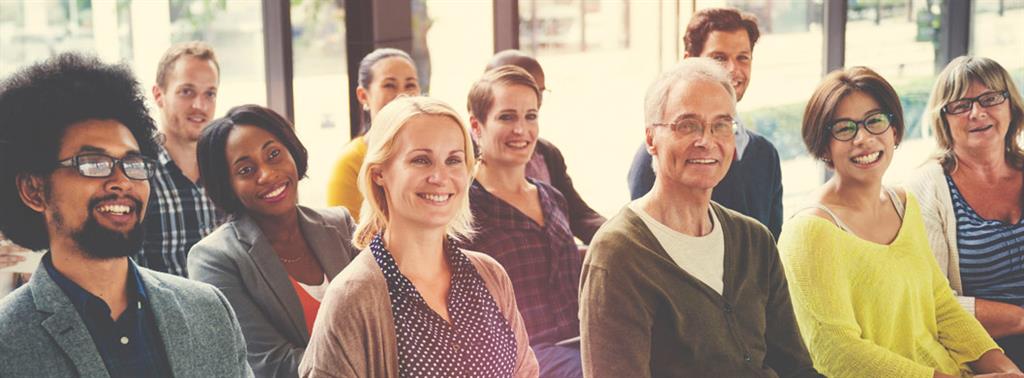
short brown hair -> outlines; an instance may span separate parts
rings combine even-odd
[[[496,85],[521,85],[529,87],[536,94],[539,108],[541,101],[541,93],[537,84],[533,77],[525,70],[517,66],[506,65],[495,68],[484,73],[482,77],[472,85],[468,97],[468,102],[467,106],[469,113],[479,121],[485,121],[488,113],[492,108],[494,101],[493,87]]]
[[[183,56],[190,56],[195,58],[212,62],[217,70],[218,76],[220,73],[219,65],[212,47],[207,43],[200,41],[191,41],[173,45],[167,50],[161,58],[158,67],[156,81],[157,85],[162,89],[166,89],[167,83],[167,77],[169,73],[173,68],[176,61]]]
[[[894,89],[883,77],[867,67],[858,66],[834,71],[825,77],[813,93],[805,109],[802,126],[802,136],[809,153],[814,157],[832,166],[826,159],[832,138],[829,127],[834,118],[836,108],[850,93],[860,92],[869,96],[879,103],[882,111],[892,115],[891,126],[894,130],[896,145],[901,142],[905,127],[902,106]]]
[[[729,32],[743,29],[747,31],[750,42],[751,52],[759,37],[758,20],[753,14],[729,7],[704,9],[695,13],[688,24],[684,38],[685,52],[691,57],[701,56],[709,34],[715,31],[722,31]]]

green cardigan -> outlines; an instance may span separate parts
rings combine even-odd
[[[595,236],[584,262],[580,289],[581,349],[585,377],[691,376],[724,377],[801,377],[820,376],[814,369],[795,320],[784,273],[773,238],[767,229],[755,220],[711,202],[724,233],[724,289],[721,295],[679,267],[671,258],[636,213],[627,207],[603,226]]]

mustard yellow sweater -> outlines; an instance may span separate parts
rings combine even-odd
[[[785,223],[779,242],[779,248],[788,281],[796,316],[816,369],[829,377],[932,377],[935,370],[948,374],[964,375],[970,372],[966,364],[976,360],[988,351],[998,347],[978,322],[959,305],[931,253],[916,199],[908,193],[904,223],[895,240],[888,246],[866,241],[840,229],[829,221],[812,215],[799,215]]]
[[[367,145],[363,136],[351,140],[345,147],[335,165],[328,183],[327,206],[343,206],[348,209],[354,221],[358,222],[363,198],[358,189],[357,182],[358,174],[367,152]]]

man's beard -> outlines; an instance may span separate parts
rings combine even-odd
[[[88,257],[95,259],[109,259],[133,256],[140,251],[144,238],[144,228],[141,224],[141,217],[130,231],[123,233],[101,226],[91,210],[84,224],[79,229],[71,230],[71,237],[81,251]],[[55,223],[61,228],[66,227],[62,214],[58,211],[53,213]],[[117,196],[110,196],[105,198],[101,198],[90,201],[88,208],[93,210],[100,201]],[[141,201],[129,198],[135,202],[136,211],[142,211]]]
[[[73,231],[71,236],[83,253],[94,259],[108,259],[133,256],[140,250],[144,239],[144,229],[139,222],[127,234],[111,230],[99,224],[95,217],[91,213],[81,229]]]

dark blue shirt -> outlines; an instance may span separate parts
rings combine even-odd
[[[50,254],[43,257],[44,266],[51,278],[66,294],[86,326],[97,349],[111,377],[167,377],[171,376],[169,367],[158,331],[141,278],[135,264],[129,261],[129,267],[127,284],[128,306],[116,321],[111,318],[111,312],[107,303],[100,298],[86,291],[56,270],[53,265]]]

